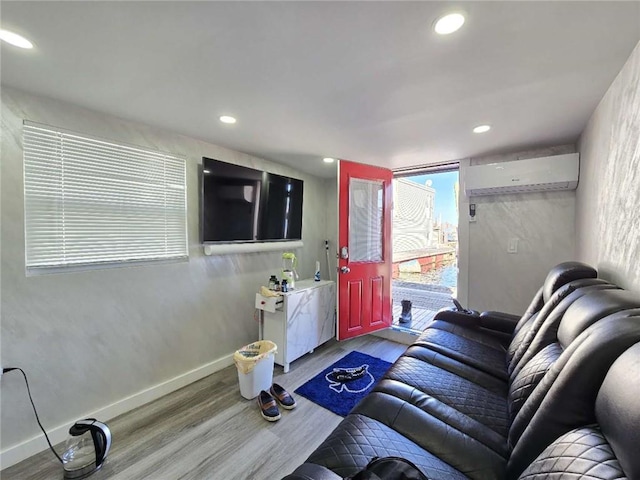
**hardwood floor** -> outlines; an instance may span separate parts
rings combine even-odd
[[[255,400],[245,400],[240,396],[235,365],[231,366],[155,401],[108,421],[113,437],[112,448],[104,467],[89,478],[93,480],[175,480],[179,479],[208,480],[263,480],[280,479],[301,464],[335,427],[342,418],[298,395],[297,408],[291,411],[282,410],[282,418],[276,423],[268,423],[261,417]],[[291,364],[291,372],[283,375],[281,367],[276,366],[273,379],[291,392],[322,370],[349,352],[355,350],[393,362],[407,347],[372,335],[341,342],[331,341]],[[62,478],[62,467],[48,450],[0,472],[1,480],[58,480]],[[63,449],[64,443],[55,447],[60,454]]]

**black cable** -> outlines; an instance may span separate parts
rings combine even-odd
[[[3,374],[9,372],[13,370],[17,370],[21,372],[24,378],[28,394],[35,416],[37,422],[44,435],[51,450],[58,460],[62,463],[64,463],[62,459],[53,447],[47,434],[40,421],[33,399],[31,394],[29,385],[26,374],[21,368],[17,367],[12,367],[3,369]]]

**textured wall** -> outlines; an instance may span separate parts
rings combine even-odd
[[[573,259],[575,236],[574,229],[575,191],[562,192],[546,192],[473,197],[470,202],[477,205],[476,222],[468,225],[468,306],[480,310],[496,310],[519,314],[523,313],[551,267],[561,262]],[[563,154],[575,152],[575,145],[560,146],[471,159],[470,164],[475,165]],[[518,254],[507,253],[508,239],[512,237],[518,238]],[[461,214],[461,222],[468,220],[468,207],[465,203]],[[467,249],[461,237],[460,254],[464,255]],[[466,172],[461,172],[463,179]]]
[[[577,255],[579,259],[597,266],[601,276],[616,283],[625,288],[640,291],[640,271],[638,264],[640,253],[640,43],[634,51],[593,114],[579,142],[579,149],[581,156],[581,176],[577,194],[576,228],[577,234]]]
[[[197,166],[205,156],[304,179],[303,248],[298,250],[301,278],[312,277],[316,259],[323,259],[326,230],[326,181],[300,173],[290,168],[182,136],[126,121],[55,101],[3,88],[2,97],[1,234],[2,323],[1,328],[2,366],[18,365],[27,371],[42,421],[49,428],[69,423],[92,411],[232,353],[238,347],[257,338],[257,326],[254,320],[254,294],[280,266],[281,252],[241,254],[205,257],[199,241],[199,220]],[[126,143],[182,154],[187,156],[189,260],[124,267],[33,276],[26,276],[24,260],[22,152],[22,119],[27,119]],[[39,434],[20,376],[10,375],[2,379],[2,450]]]

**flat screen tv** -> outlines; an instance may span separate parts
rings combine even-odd
[[[302,222],[303,181],[204,157],[203,162],[202,189],[202,243],[236,243],[301,240]]]

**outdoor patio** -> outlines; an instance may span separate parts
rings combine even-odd
[[[452,300],[451,289],[442,286],[430,284],[423,284],[394,280],[392,284],[392,290],[393,306],[392,310],[393,316],[393,326],[397,326],[417,331],[423,331],[432,320],[439,309],[453,306]],[[402,311],[401,300],[410,300],[412,303],[412,322],[403,324],[399,323],[399,317]]]

